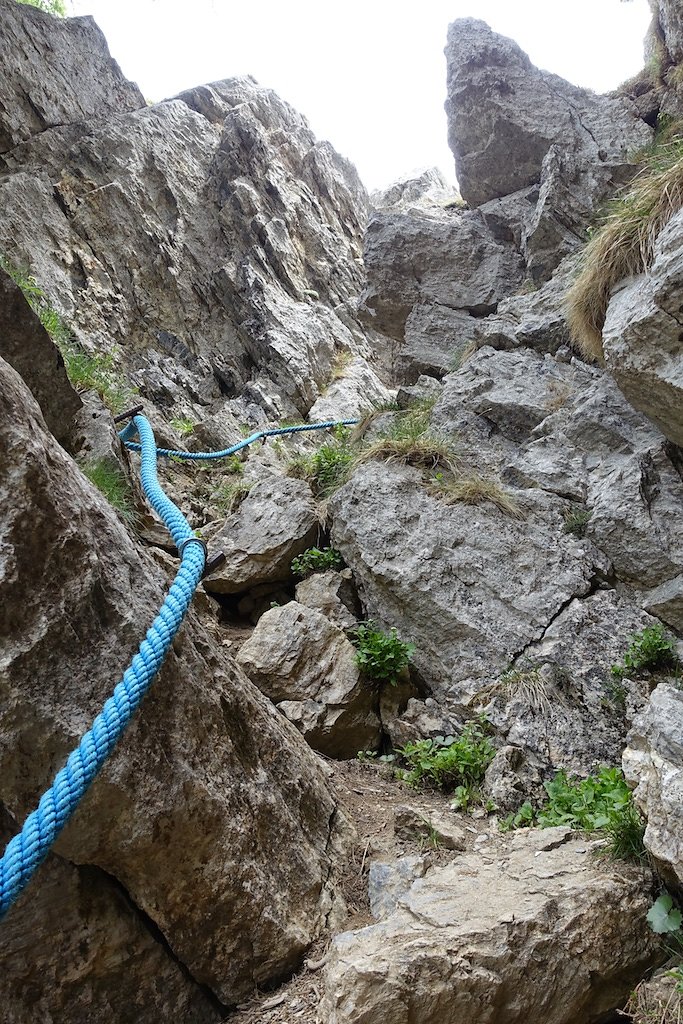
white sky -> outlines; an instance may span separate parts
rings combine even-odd
[[[435,165],[454,181],[454,165],[446,140],[444,48],[448,23],[457,17],[470,16],[485,19],[493,29],[515,39],[537,65],[599,92],[611,89],[643,67],[643,39],[650,19],[647,0],[444,0],[423,0],[403,6],[402,0],[146,0],[70,0],[74,14],[92,14],[107,37],[111,51],[127,76],[137,82],[146,98],[157,101],[192,86],[240,74],[250,74],[305,114],[318,138],[325,138],[355,163],[367,187],[378,188],[415,169]]]

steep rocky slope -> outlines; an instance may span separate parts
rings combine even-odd
[[[0,832],[12,836],[119,678],[176,570],[175,548],[135,491],[136,458],[122,448],[101,395],[68,382],[74,358],[94,360],[150,418],[163,445],[216,450],[286,418],[331,419],[369,414],[356,433],[270,440],[209,469],[163,462],[163,484],[225,562],[207,577],[161,673],[124,739],[30,886],[0,925],[0,990],[8,1021],[220,1021],[257,989],[270,989],[335,940],[308,972],[324,971],[309,1008],[276,993],[235,1014],[236,1021],[452,1024],[602,1024],[662,955],[644,918],[656,888],[651,868],[597,857],[605,841],[560,829],[499,835],[498,818],[542,797],[557,769],[584,776],[621,760],[647,821],[645,843],[671,885],[681,884],[681,711],[676,671],[613,673],[635,633],[662,623],[683,654],[683,457],[680,445],[680,214],[661,232],[651,273],[616,289],[606,315],[603,368],[572,351],[564,301],[589,224],[602,202],[637,173],[636,152],[651,141],[659,110],[675,110],[681,27],[675,5],[655,1],[650,43],[666,51],[666,74],[601,98],[535,69],[517,45],[470,18],[449,29],[447,115],[464,201],[433,171],[368,197],[351,164],[313,137],[302,115],[248,77],[212,83],[150,107],[122,76],[90,18],[57,22],[35,9],[0,0],[4,76],[0,88],[0,255],[59,341],[59,351],[9,275],[0,274]],[[465,732],[482,713],[489,723],[490,756],[476,817],[459,814],[436,794],[411,791],[372,765],[352,776],[329,761]],[[414,644],[412,661],[391,686],[372,686],[356,660],[352,631],[364,618]],[[123,520],[87,479],[103,458],[131,489]],[[297,583],[291,560],[331,541],[345,563]],[[396,448],[407,423],[413,432],[410,450]]]

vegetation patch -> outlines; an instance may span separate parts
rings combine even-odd
[[[630,674],[640,675],[646,672],[674,670],[681,668],[674,639],[665,632],[661,624],[657,623],[653,626],[647,627],[631,636],[629,646],[623,657],[623,663],[610,666],[612,675],[617,681]]]
[[[209,500],[222,514],[227,515],[236,511],[248,494],[251,488],[252,484],[242,480],[223,483],[213,490],[210,495]]]
[[[631,184],[618,196],[608,204],[602,224],[592,234],[583,252],[579,273],[567,295],[567,319],[574,342],[585,358],[603,361],[602,332],[612,289],[619,281],[647,270],[653,261],[656,239],[669,220],[683,205],[683,137],[680,124],[667,128],[647,154],[642,155],[643,167]]]
[[[484,778],[485,772],[495,755],[495,749],[487,734],[488,724],[485,719],[479,718],[466,724],[460,736],[438,736],[433,739],[423,739],[410,742],[398,750],[405,767],[399,774],[404,781],[417,788],[427,787],[454,792],[454,807],[464,810],[472,803],[479,801],[479,788]]]
[[[196,424],[188,418],[176,418],[170,420],[170,425],[176,432],[182,436],[189,436],[193,431]]]
[[[356,661],[365,675],[373,681],[395,685],[400,675],[408,665],[415,650],[415,645],[400,639],[394,627],[387,633],[378,628],[370,621],[360,625],[349,633],[350,640],[356,648]]]
[[[538,713],[549,713],[551,709],[550,701],[548,695],[548,682],[541,673],[539,666],[530,662],[510,669],[503,673],[495,683],[478,693],[478,704],[496,697],[500,697],[505,701],[518,700]]]
[[[446,480],[442,474],[437,474],[429,492],[447,504],[451,505],[460,503],[470,505],[477,505],[487,502],[492,504],[506,515],[516,519],[522,519],[524,515],[520,507],[496,479],[483,477],[476,473],[472,473],[468,475],[456,476],[451,480]]]
[[[455,453],[452,445],[447,439],[433,435],[429,428],[430,413],[435,403],[436,399],[428,399],[417,403],[409,409],[396,414],[390,427],[379,437],[362,448],[356,459],[357,464],[377,459],[431,469],[441,466],[452,468]]]
[[[114,460],[105,458],[86,462],[81,465],[81,469],[84,474],[103,495],[127,525],[133,528],[139,524],[139,518],[135,505],[134,497],[130,486],[122,470]]]
[[[579,538],[584,538],[592,515],[592,510],[579,507],[572,507],[565,510],[563,515],[564,521],[563,532],[567,534],[571,534]]]
[[[643,838],[645,825],[632,800],[632,795],[619,768],[602,767],[598,773],[583,779],[571,778],[563,771],[558,772],[552,781],[545,783],[548,800],[540,809],[535,809],[529,801],[525,802],[516,814],[510,815],[501,821],[501,830],[533,825],[543,828],[561,826],[588,831],[602,830],[607,838],[607,850],[612,856],[641,861],[645,856]]]
[[[347,480],[353,463],[355,454],[350,443],[350,432],[347,427],[336,429],[331,441],[321,446],[317,451],[310,455],[299,456],[289,462],[288,475],[309,481],[316,496],[326,498]]]
[[[303,579],[315,573],[341,569],[345,565],[340,552],[330,546],[322,549],[313,547],[308,549],[292,560],[291,569],[293,575]]]

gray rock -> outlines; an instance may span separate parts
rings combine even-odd
[[[379,743],[380,733],[376,693],[362,677],[355,658],[355,650],[343,632],[318,612],[293,601],[282,607],[269,610],[261,617],[253,634],[241,648],[237,660],[254,684],[273,701],[300,730],[309,744],[328,756],[342,758],[355,757],[359,750],[375,749]]]
[[[350,629],[356,626],[361,612],[357,594],[353,583],[351,570],[344,569],[338,572],[331,570],[321,573],[315,573],[297,585],[295,594],[297,602],[321,613],[335,625],[342,629]]]
[[[157,939],[116,882],[95,867],[78,867],[52,854],[40,870],[40,883],[24,892],[2,923],[2,953],[3,969],[0,973],[0,993],[5,1024],[34,1024],[36,1019],[83,1024],[109,1024],[134,1018],[142,1024],[154,1024],[180,1016],[189,1024],[216,1024],[224,1018],[218,1004],[191,979]],[[15,823],[8,821],[9,828],[0,828],[0,839],[4,845],[16,828]]]
[[[11,0],[0,0],[0,47],[3,53],[3,73],[0,85],[0,153],[5,153],[21,142],[51,127],[114,115],[144,107],[145,101],[137,86],[124,78],[117,63],[111,58],[103,35],[91,17],[58,19],[33,8],[20,7]]]
[[[463,197],[474,207],[541,181],[544,161],[553,144],[560,153],[575,155],[583,172],[579,180],[573,172],[561,180],[582,215],[585,209],[592,208],[631,168],[628,154],[649,141],[653,132],[642,122],[629,99],[599,96],[534,67],[515,42],[493,32],[484,22],[466,17],[450,24],[447,43],[449,144],[455,155],[458,180]],[[564,201],[558,208],[572,207]]]
[[[666,54],[672,63],[679,64],[683,59],[683,22],[680,9],[675,0],[649,0],[653,16],[653,25],[650,32],[655,31],[658,38],[664,45]]]
[[[644,869],[601,862],[592,856],[597,844],[576,838],[565,828],[539,831],[521,831],[508,840],[497,839],[480,850],[462,855],[416,881],[391,915],[373,926],[335,937],[325,971],[325,993],[320,1011],[327,1024],[383,1024],[388,1020],[403,1024],[432,1024],[449,1021],[482,1024],[592,1024],[624,1001],[643,972],[657,961],[656,940],[645,919],[650,902],[651,875]]]
[[[334,378],[309,411],[308,418],[310,422],[324,422],[330,420],[357,418],[374,406],[388,403],[392,397],[392,392],[384,385],[375,371],[364,358],[357,356],[340,370],[338,377]]]
[[[304,481],[270,475],[255,483],[240,506],[216,532],[207,534],[211,540],[212,547],[224,551],[227,560],[204,580],[204,587],[209,593],[234,594],[249,590],[259,584],[283,581],[291,578],[291,561],[317,541],[320,525],[310,487]]]
[[[397,839],[424,843],[428,848],[436,849],[441,848],[462,852],[465,848],[467,836],[465,829],[454,820],[455,815],[448,815],[428,808],[422,813],[412,806],[399,806],[394,809],[394,833]]]
[[[498,302],[522,280],[522,262],[514,248],[496,240],[479,212],[452,210],[437,217],[414,213],[375,212],[367,227],[364,252],[367,283],[361,298],[361,312],[365,320],[375,329],[402,342],[406,321],[413,307],[418,304],[436,304],[479,315],[494,310]]]
[[[62,356],[17,286],[6,272],[0,268],[0,354],[22,377],[39,405],[48,427],[59,442],[69,450],[73,451],[74,418],[81,408],[81,400],[71,385],[67,377]]]
[[[527,800],[537,803],[542,803],[547,794],[543,788],[543,765],[527,750],[518,746],[507,745],[498,750],[486,771],[482,791],[484,796],[492,802],[498,812],[503,813],[515,812]]]
[[[448,182],[442,172],[435,166],[420,173],[408,175],[398,180],[383,190],[376,191],[371,194],[371,203],[375,210],[392,210],[398,212],[425,212],[440,215],[445,208],[456,208],[464,204],[456,188]]]
[[[400,899],[408,892],[416,878],[424,876],[426,868],[425,858],[414,855],[400,858],[394,862],[373,861],[370,865],[368,876],[368,891],[371,914],[375,920],[382,920],[394,912]]]
[[[404,410],[409,408],[417,402],[435,400],[440,397],[442,390],[442,383],[437,378],[426,375],[420,375],[414,385],[405,385],[399,388],[396,395],[396,402],[399,407]]]
[[[654,261],[648,273],[626,282],[614,293],[609,305],[603,332],[603,347],[606,364],[625,396],[635,408],[645,413],[669,439],[679,446],[683,446],[683,344],[681,340],[680,312],[683,296],[683,210],[673,216],[656,241]]]
[[[646,818],[645,845],[670,885],[679,886],[683,881],[683,693],[677,686],[663,682],[654,690],[648,703],[634,721],[623,757],[623,769],[627,780],[635,787],[634,798]]]
[[[405,324],[404,341],[396,357],[395,371],[400,381],[410,384],[415,383],[419,376],[428,375],[440,378],[456,369],[466,350],[473,345],[479,334],[479,327],[483,321],[472,316],[468,312],[451,308],[439,303],[417,303],[410,312]]]
[[[332,858],[344,828],[319,766],[297,734],[238,670],[191,613],[125,736],[55,846],[55,853],[75,865],[93,865],[114,879],[148,918],[196,985],[206,985],[227,1005],[238,1001],[254,987],[289,972],[320,931],[334,903]],[[0,520],[3,525],[0,582],[0,799],[16,821],[22,821],[102,706],[156,614],[169,584],[150,556],[139,551],[113,511],[47,431],[38,407],[18,375],[0,360]],[[129,956],[127,978],[136,991],[130,1005],[163,1006]],[[31,895],[39,896],[41,875],[32,881],[24,904],[11,910],[17,929],[33,932]],[[19,979],[24,968],[20,962],[5,964],[5,977]],[[109,991],[119,980],[101,978],[102,991]]]

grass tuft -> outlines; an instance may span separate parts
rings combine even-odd
[[[436,399],[426,399],[417,403],[408,410],[396,415],[392,424],[380,437],[366,445],[359,453],[356,459],[357,464],[379,459],[432,469],[441,466],[452,470],[455,457],[453,446],[447,439],[429,433],[429,416]]]
[[[103,495],[125,523],[132,528],[139,526],[139,517],[135,507],[134,497],[129,484],[123,472],[113,459],[101,458],[83,463],[80,468],[84,474]]]
[[[490,502],[501,511],[512,518],[519,519],[524,518],[524,514],[519,506],[496,479],[483,477],[474,473],[470,475],[458,477],[452,481],[438,480],[430,489],[430,493],[449,505],[460,503],[470,505],[476,505],[486,502]]]
[[[669,220],[683,205],[683,136],[680,123],[675,130],[668,129],[643,158],[644,166],[624,192],[609,203],[603,223],[593,234],[583,252],[580,271],[569,291],[566,300],[566,316],[572,337],[578,349],[586,359],[603,362],[602,331],[612,290],[618,282],[630,276],[642,273],[652,265],[656,239]]]
[[[239,480],[222,484],[212,491],[209,498],[210,503],[218,509],[223,514],[227,515],[236,511],[248,494],[251,488],[251,483]]]

